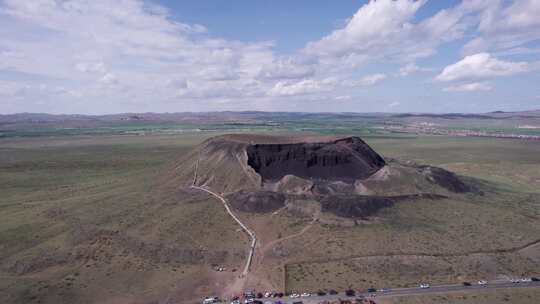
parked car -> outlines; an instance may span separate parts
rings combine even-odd
[[[327,293],[321,290],[320,289],[317,293],[317,296],[323,296],[327,295]]]
[[[300,295],[295,293],[293,293],[288,297],[292,298],[296,298],[300,297]]]
[[[217,297],[207,297],[203,300],[203,304],[210,304],[219,302],[219,298]]]
[[[356,292],[354,290],[350,289],[349,289],[345,291],[345,295],[349,297],[351,297],[355,296]]]
[[[469,282],[463,282],[463,284],[462,282],[463,286],[471,286],[473,285]]]
[[[369,293],[373,293],[378,291],[376,289],[372,287],[373,288],[368,288],[367,291]]]
[[[232,299],[231,304],[241,304],[240,300],[238,299],[234,300],[233,301]]]
[[[521,282],[520,279],[515,278],[512,278],[509,280],[513,283],[520,283]]]
[[[338,293],[336,290],[332,289],[331,288],[328,292],[329,295],[337,295]]]
[[[540,279],[536,277],[531,277],[531,281],[536,282],[540,281]]]
[[[378,292],[384,292],[382,293],[386,292],[389,292],[390,290],[391,289],[383,288],[381,289],[379,289]]]
[[[526,282],[531,282],[532,281],[531,278],[523,278],[522,277],[521,282],[528,283]]]
[[[485,280],[480,280],[479,282],[478,280],[478,285],[487,285],[488,282]]]
[[[303,293],[299,296],[304,297],[309,297],[312,295],[309,293],[303,292],[305,293]]]
[[[422,289],[425,289],[430,288],[430,284],[426,283],[422,283],[418,286]]]

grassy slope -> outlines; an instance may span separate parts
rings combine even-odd
[[[210,284],[202,282],[209,267],[184,262],[173,250],[200,250],[215,254],[228,250],[225,263],[231,269],[241,264],[247,241],[227,215],[218,201],[201,193],[159,192],[159,180],[172,161],[201,140],[201,136],[191,137],[156,136],[152,137],[113,136],[52,139],[15,140],[3,141],[0,147],[0,208],[2,216],[0,224],[0,297],[4,303],[25,303],[31,300],[55,303],[69,303],[76,299],[89,302],[118,298],[119,303],[124,298],[162,296],[180,282],[186,296],[197,291],[189,286]]]

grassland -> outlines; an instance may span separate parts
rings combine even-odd
[[[247,241],[227,215],[221,205],[208,196],[176,190],[161,191],[161,180],[170,168],[170,162],[200,141],[201,136],[191,137],[153,136],[123,136],[20,139],[4,140],[0,146],[0,208],[2,216],[0,223],[0,251],[1,271],[0,298],[2,303],[28,303],[34,301],[44,303],[105,302],[114,298],[121,302],[136,299],[147,300],[174,291],[187,297],[198,292],[194,286],[204,287],[214,284],[207,281],[212,275],[210,264],[217,263],[234,270],[242,261]]]
[[[163,132],[177,127],[157,125],[142,131],[136,128],[128,132],[80,133],[43,133],[36,136],[7,136],[0,141],[0,303],[146,303],[170,298],[178,301],[195,302],[201,296],[216,292],[236,275],[232,270],[242,264],[248,241],[216,200],[201,193],[168,187],[166,179],[173,163],[207,137],[224,132],[254,130],[249,128],[219,126],[203,132],[188,130],[194,126],[186,126],[183,132]],[[466,195],[450,200],[404,202],[384,211],[369,222],[355,222],[350,226],[317,222],[300,237],[285,240],[274,247],[256,270],[256,284],[281,289],[285,277],[287,290],[306,290],[335,287],[408,286],[423,280],[441,282],[507,275],[540,274],[539,246],[520,248],[540,237],[540,142],[481,138],[460,138],[371,133],[365,126],[347,122],[335,128],[337,121],[318,123],[300,121],[288,128],[256,127],[256,131],[287,132],[349,133],[362,135],[373,148],[385,156],[414,160],[419,163],[438,165],[462,174],[484,180],[494,191],[481,197]],[[241,214],[261,235],[261,245],[299,232],[311,222],[311,218],[285,213],[270,217]],[[509,291],[510,298],[518,303],[528,298],[528,293]],[[228,271],[216,274],[210,264],[226,265]],[[494,297],[507,298],[503,292]]]
[[[454,293],[442,295],[430,295],[399,297],[388,299],[381,298],[376,300],[378,303],[385,304],[450,304],[494,304],[501,303],[524,304],[536,303],[536,302],[540,297],[540,289],[538,288],[525,290],[507,289],[469,293]]]

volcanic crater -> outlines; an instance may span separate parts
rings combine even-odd
[[[463,178],[445,169],[427,165],[417,165],[393,159],[385,159],[360,138],[356,136],[281,136],[233,134],[219,136],[208,139],[187,155],[179,160],[175,168],[173,181],[178,184],[203,186],[223,195],[231,202],[231,206],[240,211],[254,213],[264,213],[273,212],[283,207],[292,206],[299,200],[311,200],[320,204],[321,211],[331,213],[339,217],[354,218],[367,218],[377,213],[380,209],[389,207],[400,201],[422,199],[441,199],[449,196],[470,193],[482,194],[472,180]]]

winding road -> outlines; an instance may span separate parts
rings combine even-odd
[[[192,185],[191,188],[203,191],[207,193],[212,195],[222,201],[225,208],[228,213],[242,228],[249,236],[251,238],[251,242],[249,254],[242,274],[245,277],[249,272],[254,253],[257,240],[256,236],[253,231],[252,231],[234,214],[224,198],[220,195],[210,190],[203,187]]]

